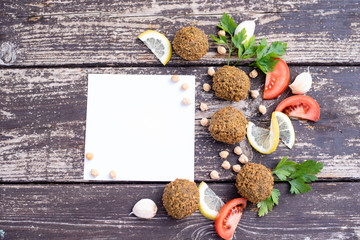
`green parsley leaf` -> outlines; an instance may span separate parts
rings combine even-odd
[[[260,217],[265,215],[270,211],[272,211],[274,205],[278,205],[278,204],[280,193],[281,192],[277,189],[273,188],[272,192],[270,197],[257,204],[258,210],[258,214]]]
[[[290,181],[289,182],[291,186],[290,191],[293,195],[294,193],[296,194],[305,193],[311,191],[311,187],[306,183],[305,183],[304,179],[300,178],[297,178]]]
[[[253,57],[256,53],[257,48],[254,34],[250,39],[245,41],[243,45],[243,53],[241,58],[244,59]]]
[[[233,42],[235,47],[238,48],[240,48],[241,43],[246,39],[246,32],[245,27],[242,31],[237,34],[232,38],[232,42]]]
[[[232,36],[233,36],[236,29],[237,25],[234,21],[234,19],[225,13],[224,12],[220,22],[222,24],[217,26],[222,29],[228,33]]]
[[[299,163],[298,170],[289,176],[291,178],[301,178],[306,182],[312,182],[316,180],[318,178],[314,175],[320,172],[323,167],[323,165],[322,163],[311,160],[308,160],[304,162],[300,164]]]
[[[227,45],[227,41],[225,36],[220,36],[220,38],[216,38],[213,34],[210,34],[210,37],[217,43],[215,44],[220,44]]]

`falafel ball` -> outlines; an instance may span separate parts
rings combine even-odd
[[[176,53],[181,57],[186,60],[197,60],[204,56],[207,52],[209,48],[208,39],[204,32],[200,29],[196,27],[190,26],[192,27],[184,27],[177,32],[174,38],[173,43],[173,47]]]
[[[236,185],[239,194],[243,197],[247,198],[252,203],[256,204],[264,200],[270,196],[273,188],[274,180],[271,171],[267,168],[261,164],[247,163],[239,172],[236,178]]]
[[[230,144],[238,143],[242,141],[246,133],[246,129],[247,121],[245,117],[242,112],[230,106],[226,107],[223,107],[212,115],[210,122],[209,130],[212,136],[215,140]]]
[[[217,96],[226,100],[238,102],[245,99],[250,89],[250,82],[249,78],[245,72],[233,66],[223,66],[217,70],[213,78],[213,85],[212,87],[215,92],[216,96]]]
[[[199,192],[197,187],[195,183],[185,179],[177,179],[167,184],[165,188],[162,199],[163,200],[163,204],[168,214],[173,217],[177,219],[181,219],[186,217],[190,215],[195,212],[198,208],[200,199],[199,198]]]

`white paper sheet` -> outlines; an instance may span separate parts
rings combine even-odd
[[[116,180],[135,181],[171,181],[177,178],[194,180],[194,144],[195,94],[195,76],[179,76],[180,81],[176,83],[171,81],[171,75],[122,75],[100,74],[88,74],[88,94],[84,163],[84,180],[112,180],[109,175],[110,171],[114,170],[117,176]],[[185,106],[181,103],[184,97],[191,99],[191,105]],[[98,170],[99,176],[95,178],[90,174],[92,168]],[[182,83],[187,83],[190,87],[185,91],[181,90]],[[85,156],[89,152],[93,153],[93,160],[87,160]]]

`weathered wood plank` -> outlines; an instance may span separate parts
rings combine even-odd
[[[208,180],[210,171],[216,169],[221,173],[221,180],[230,180],[235,178],[235,174],[231,171],[222,170],[220,166],[222,162],[218,156],[219,151],[227,149],[231,151],[235,147],[214,141],[205,127],[200,126],[199,121],[202,117],[210,118],[215,111],[230,104],[244,112],[247,119],[266,127],[270,121],[270,115],[280,101],[291,93],[288,89],[279,99],[263,101],[260,99],[247,99],[238,103],[231,103],[217,98],[212,91],[207,93],[202,90],[202,84],[206,82],[211,83],[211,78],[207,74],[207,67],[179,67],[175,68],[144,68],[54,69],[0,69],[0,86],[0,169],[0,180],[5,181],[82,181],[83,160],[86,109],[87,73],[151,74],[196,74],[196,105],[195,180]],[[241,144],[252,162],[261,162],[272,169],[283,156],[289,156],[291,160],[302,161],[309,159],[322,161],[325,166],[319,177],[335,179],[359,179],[360,163],[360,132],[359,101],[360,83],[357,79],[360,73],[360,67],[310,67],[314,82],[309,95],[315,98],[321,106],[321,119],[316,123],[301,121],[293,121],[297,137],[293,150],[288,150],[282,143],[273,154],[263,155],[253,151],[245,141]],[[264,77],[261,73],[255,80],[251,80],[252,89],[263,90]],[[306,70],[306,67],[290,67],[292,79],[301,72]],[[268,113],[262,117],[258,112],[258,106],[261,102],[268,107]],[[209,111],[201,112],[198,107],[202,101],[209,105]],[[232,165],[237,162],[236,154],[231,154],[229,160]],[[251,68],[243,68],[246,72],[250,72]]]
[[[359,42],[360,34],[360,9],[359,2],[355,0],[340,1],[332,0],[310,1],[269,1],[265,4],[261,1],[218,1],[212,0],[204,2],[184,1],[173,1],[161,0],[149,2],[119,1],[114,0],[100,1],[96,0],[72,1],[34,0],[30,2],[21,0],[4,0],[2,3],[0,23],[0,44],[5,43],[1,48],[8,49],[9,53],[1,56],[2,63],[17,66],[48,66],[76,64],[92,64],[107,66],[117,66],[141,64],[161,66],[153,55],[137,37],[142,32],[148,29],[157,30],[164,34],[172,41],[176,31],[183,26],[196,25],[203,29],[208,36],[217,32],[216,25],[219,21],[223,12],[231,13],[237,20],[258,19],[257,23],[256,36],[260,39],[266,36],[270,42],[278,40],[288,42],[288,50],[285,58],[290,63],[356,64],[360,63],[360,46]],[[183,61],[175,53],[169,64],[170,66],[187,65],[221,64],[225,62],[225,57],[217,55],[215,45],[211,39],[210,50],[201,61],[191,62]],[[16,52],[16,57],[6,57]]]
[[[162,204],[161,197],[165,184],[132,185],[108,184],[85,185],[81,184],[71,185],[56,184],[48,185],[14,185],[9,184],[0,186],[0,197],[1,201],[0,216],[0,229],[5,232],[3,239],[145,239],[220,239],[214,229],[213,222],[203,217],[198,211],[191,216],[181,220],[175,220],[168,216]],[[313,191],[302,195],[290,195],[287,184],[275,184],[281,192],[279,206],[274,207],[274,211],[262,218],[257,217],[256,208],[253,204],[249,204],[233,239],[358,239],[360,235],[360,217],[358,213],[360,202],[360,192],[355,190],[360,188],[360,183],[316,183],[312,184]],[[129,214],[134,204],[141,198],[150,198],[154,200],[158,207],[158,214],[152,220],[143,220]],[[212,189],[225,201],[239,196],[233,184],[209,184]]]

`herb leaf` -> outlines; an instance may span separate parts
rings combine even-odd
[[[306,182],[312,182],[318,179],[317,178],[317,177],[314,175],[320,172],[323,167],[323,165],[322,163],[311,160],[308,160],[300,164],[299,165],[298,170],[289,176],[291,178],[300,178],[304,180]]]
[[[235,47],[238,48],[240,48],[241,43],[246,39],[246,32],[245,28],[243,29],[242,30],[242,31],[237,34],[232,38],[232,42],[233,42]]]
[[[234,19],[225,13],[223,13],[220,23],[222,25],[218,25],[218,27],[222,29],[228,33],[229,33],[232,37],[236,29],[237,25],[234,21]]]
[[[272,211],[274,205],[278,205],[278,204],[280,193],[281,192],[277,189],[273,188],[272,192],[270,197],[257,204],[258,210],[258,214],[260,217],[265,215],[270,211]]]
[[[216,38],[213,34],[210,34],[210,37],[217,43],[215,44],[220,44],[227,45],[227,41],[225,36],[220,36],[220,38]]]
[[[300,178],[297,178],[290,181],[289,182],[291,186],[290,191],[293,194],[298,194],[305,193],[311,191],[311,188],[307,183],[306,184],[304,180]]]

